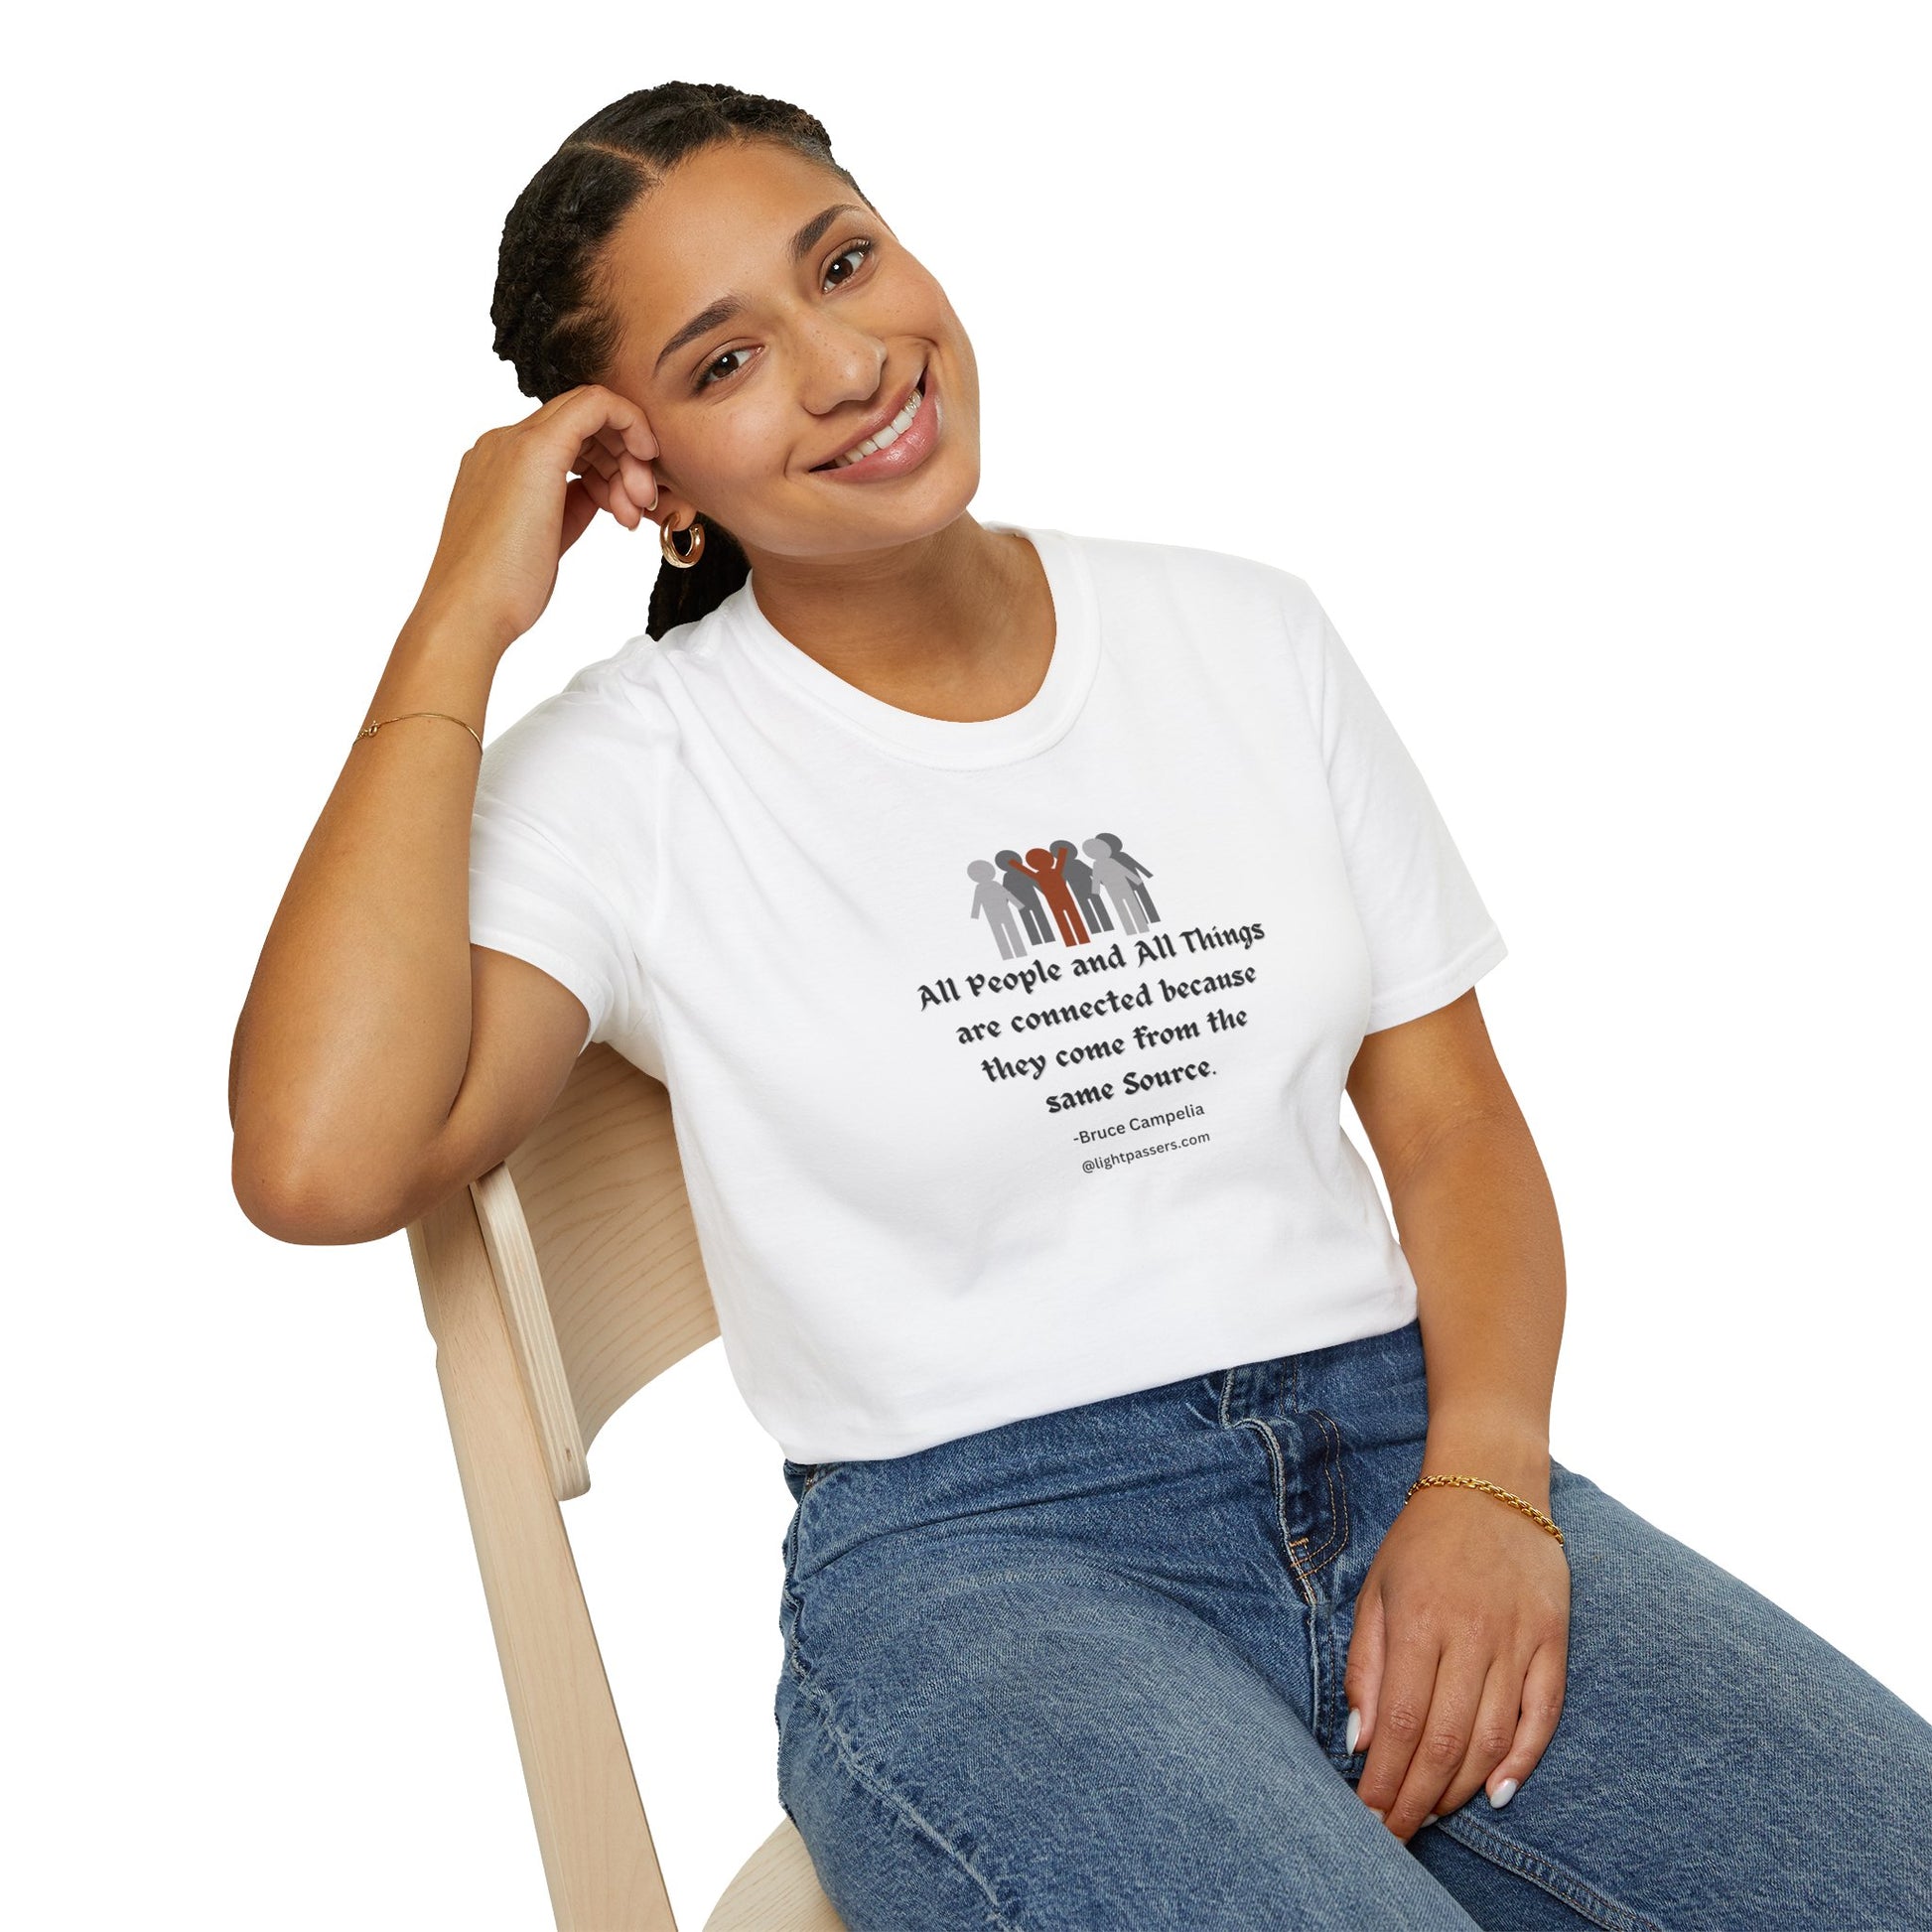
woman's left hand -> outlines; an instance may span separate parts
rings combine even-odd
[[[1558,1725],[1566,1685],[1571,1591],[1567,1553],[1546,1530],[1507,1503],[1464,1485],[1419,1490],[1399,1512],[1376,1554],[1358,1595],[1343,1685],[1350,1709],[1361,1715],[1354,1748],[1368,1751],[1357,1794],[1403,1842],[1429,1819],[1454,1811],[1486,1785],[1492,1802],[1506,1802],[1540,1759]]]

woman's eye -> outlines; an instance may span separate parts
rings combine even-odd
[[[865,258],[870,255],[875,245],[871,240],[863,239],[854,242],[834,258],[833,266],[855,255],[860,258],[860,266],[863,266]],[[859,271],[856,267],[841,281],[850,281]],[[833,284],[833,286],[840,286],[842,282]]]
[[[751,354],[750,348],[726,350],[700,373],[694,386],[700,389],[706,386],[715,386],[720,379],[729,379],[744,364],[732,362],[732,357]],[[833,260],[833,267],[857,256],[857,265],[843,277],[834,280],[828,269],[827,285],[836,288],[853,279],[877,246],[871,239],[860,239],[846,247]]]
[[[726,376],[733,375],[742,364],[732,364],[730,358],[737,355],[750,353],[750,349],[733,349],[724,352],[702,371],[697,384],[700,388],[711,384],[715,373],[722,368]]]

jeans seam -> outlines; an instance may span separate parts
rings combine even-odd
[[[798,1532],[800,1511],[795,1507],[785,1535],[784,1572],[781,1582],[781,1596],[785,1609],[782,1632],[786,1665],[794,1678],[802,1683],[806,1674],[799,1648],[798,1623],[802,1608],[801,1598],[793,1586],[798,1553]]]
[[[1324,1676],[1311,1714],[1318,1743],[1333,1756],[1333,1740],[1342,1736],[1342,1713],[1345,1702],[1345,1657],[1337,1654],[1335,1618],[1317,1603],[1314,1610]],[[1304,1413],[1314,1416],[1329,1434],[1329,1446],[1324,1460],[1324,1476],[1328,1486],[1331,1519],[1339,1528],[1321,1552],[1311,1553],[1309,1571],[1311,1582],[1315,1571],[1338,1558],[1350,1540],[1351,1528],[1347,1484],[1341,1465],[1341,1440],[1339,1428],[1325,1413],[1311,1408]],[[1341,1752],[1338,1762],[1348,1764],[1358,1753]]]
[[[1347,1544],[1349,1537],[1349,1515],[1346,1482],[1340,1467],[1341,1445],[1339,1427],[1323,1412],[1311,1408],[1302,1413],[1317,1418],[1327,1440],[1323,1460],[1323,1478],[1326,1484],[1332,1529],[1328,1541],[1318,1550],[1309,1552],[1305,1562],[1311,1576],[1335,1558]]]
[[[1243,1419],[1234,1426],[1254,1431],[1263,1441],[1271,1465],[1271,1483],[1279,1532],[1286,1560],[1299,1581],[1306,1583],[1307,1579],[1295,1553],[1309,1538],[1290,1538],[1286,1509],[1286,1460],[1272,1429],[1265,1421],[1253,1417]],[[1311,1591],[1304,1590],[1312,1608],[1315,1602]]]
[[[800,1672],[800,1693],[809,1701],[832,1741],[843,1768],[853,1782],[935,1846],[985,1896],[996,1932],[1023,1932],[1023,1928],[1011,1917],[987,1879],[974,1867],[968,1855],[884,1774],[870,1766],[858,1753],[836,1716],[829,1695],[817,1680]]]
[[[1461,1811],[1441,1819],[1436,1828],[1500,1868],[1537,1885],[1606,1932],[1667,1932],[1660,1922],[1614,1899],[1553,1860],[1476,1821]]]

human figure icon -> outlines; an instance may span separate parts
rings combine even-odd
[[[1047,943],[1054,936],[1034,878],[1022,863],[1020,854],[1011,848],[995,854],[995,862],[1003,871],[1006,890],[1019,904],[1027,935],[1035,945]]]
[[[1037,885],[1058,925],[1062,941],[1069,946],[1089,944],[1090,934],[1063,875],[1064,864],[1069,849],[1063,844],[1051,851],[1041,847],[1033,848],[1026,854],[1026,865],[1020,868]]]
[[[1092,868],[1078,853],[1074,840],[1062,839],[1054,842],[1053,850],[1064,853],[1063,873],[1069,890],[1090,931],[1097,933],[1113,930],[1113,921],[1102,895],[1096,887]]]
[[[1107,894],[1120,917],[1122,929],[1131,934],[1149,930],[1150,924],[1136,891],[1136,876],[1104,837],[1097,836],[1087,843],[1087,851],[1093,857],[1092,876],[1099,889]]]
[[[991,861],[977,859],[969,862],[967,873],[976,883],[971,915],[975,918],[985,915],[997,941],[1001,958],[1027,957],[1028,948],[1015,913],[1023,908],[1001,880],[998,870]]]
[[[1149,925],[1159,922],[1159,915],[1144,881],[1152,876],[1151,870],[1123,851],[1122,842],[1118,835],[1102,832],[1095,835],[1097,839],[1104,842],[1112,854],[1131,875],[1135,893],[1145,913]]]

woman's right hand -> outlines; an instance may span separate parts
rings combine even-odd
[[[498,655],[537,621],[553,592],[561,559],[601,508],[629,530],[640,528],[658,497],[651,466],[659,448],[641,410],[615,390],[587,383],[562,393],[517,422],[485,431],[461,459],[440,540],[417,606],[417,615],[459,619],[469,631],[494,639]]]

